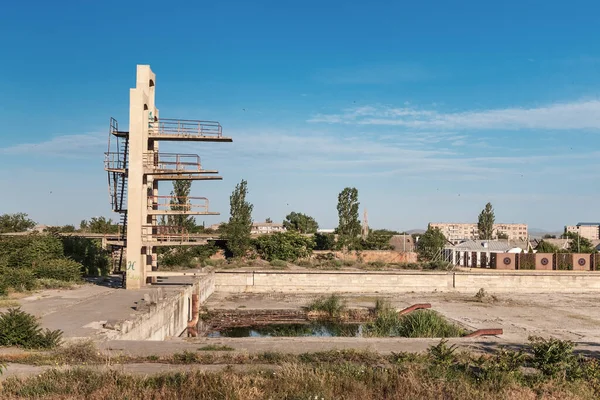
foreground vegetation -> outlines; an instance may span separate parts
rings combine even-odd
[[[204,351],[179,353],[169,357],[148,356],[145,361],[181,364],[262,364],[254,369],[225,368],[221,371],[210,373],[193,371],[182,373],[171,373],[148,377],[131,376],[115,371],[100,372],[83,368],[50,371],[27,379],[8,378],[0,391],[0,397],[4,399],[27,398],[75,398],[98,399],[110,398],[199,399],[388,399],[392,398],[429,399],[597,399],[600,395],[600,364],[595,360],[574,355],[572,342],[533,337],[521,352],[502,349],[491,355],[482,355],[460,352],[443,341],[429,348],[426,354],[395,353],[385,355],[364,351],[330,351],[298,354],[264,353],[252,355],[223,351],[210,352]],[[87,351],[92,362],[104,363],[92,346],[83,351],[79,349],[66,351],[76,362],[84,359]]]
[[[43,330],[35,317],[17,308],[12,308],[7,311],[0,314],[0,346],[15,346],[30,349],[48,349],[56,347],[60,344],[62,337],[62,331],[58,330],[51,331],[50,329]]]
[[[102,275],[108,273],[108,253],[102,249],[98,241],[77,237],[60,236],[56,234],[33,234],[18,236],[0,236],[0,295],[5,295],[9,290],[18,291],[26,291],[57,286],[62,287],[61,282],[69,282],[73,283],[81,281],[82,275]]]

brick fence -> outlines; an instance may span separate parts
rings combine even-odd
[[[368,250],[357,252],[327,251],[313,251],[311,258],[314,259],[320,256],[324,256],[331,253],[335,259],[345,261],[365,262],[404,263],[410,263],[417,262],[417,253],[413,252],[400,252],[388,250]],[[212,260],[225,260],[225,256],[223,250],[220,250],[209,258]]]
[[[352,251],[353,252],[332,251],[314,251],[312,257],[313,259],[321,255],[322,256],[329,254],[333,254],[336,259],[344,261],[369,262],[400,263],[408,263],[417,262],[417,253],[413,252],[408,252],[402,253],[389,250],[366,250],[358,252]]]

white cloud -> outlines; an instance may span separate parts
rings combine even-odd
[[[54,137],[48,140],[36,143],[22,143],[6,147],[0,148],[0,155],[6,155],[45,156],[72,158],[86,158],[97,153],[100,158],[107,147],[107,139],[106,134],[91,133],[89,134],[63,135]]]
[[[369,106],[346,110],[338,114],[318,114],[308,121],[315,122],[366,125],[397,126],[415,129],[444,130],[472,130],[479,129],[483,130],[502,129],[508,130],[529,129],[564,130],[600,129],[600,100],[588,100],[568,103],[559,103],[529,108],[509,108],[449,113],[407,107],[397,108],[385,106]]]

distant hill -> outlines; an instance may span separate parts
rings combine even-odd
[[[535,238],[541,238],[545,235],[556,235],[554,236],[559,237],[565,232],[562,230],[555,230],[553,231],[535,228],[529,228],[528,231],[530,237]]]
[[[411,234],[422,234],[426,232],[426,230],[420,229],[410,229],[412,230],[407,230],[406,233]]]

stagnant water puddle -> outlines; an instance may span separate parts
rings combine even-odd
[[[234,337],[238,338],[243,337],[361,337],[363,330],[363,324],[341,324],[322,322],[313,322],[311,323],[279,324],[270,324],[240,327],[230,327],[208,333],[207,337]]]
[[[463,336],[467,333],[465,329],[445,319],[442,315],[430,310],[420,310],[401,316],[393,309],[380,311],[375,315],[363,315],[361,319],[352,317],[348,312],[345,319],[308,319],[306,313],[295,311],[275,311],[265,310],[244,312],[234,311],[217,311],[198,323],[201,325],[198,330],[203,336],[212,337],[227,337],[238,338],[249,337],[258,338],[281,337],[428,337],[458,337]]]

